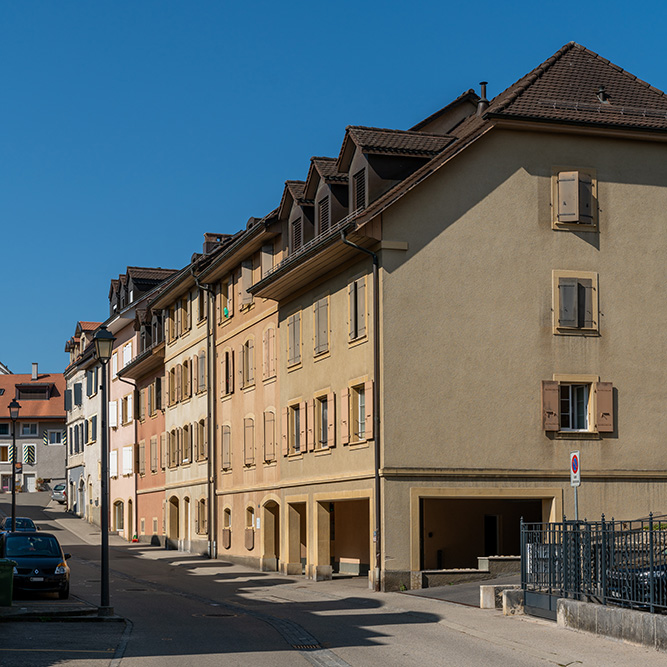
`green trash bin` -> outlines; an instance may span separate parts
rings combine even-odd
[[[0,606],[10,607],[12,605],[13,585],[13,571],[16,564],[14,561],[7,559],[0,559]]]

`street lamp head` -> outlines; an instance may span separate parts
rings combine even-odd
[[[96,333],[93,339],[95,344],[96,356],[100,362],[105,363],[110,359],[112,352],[113,344],[116,340],[112,333],[107,330],[106,326],[102,325]]]
[[[12,421],[16,421],[18,419],[19,411],[21,407],[17,400],[14,398],[9,404],[10,417]]]

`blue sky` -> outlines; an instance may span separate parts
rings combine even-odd
[[[252,216],[262,216],[279,203],[285,179],[305,179],[311,155],[338,155],[346,124],[406,129],[482,80],[488,80],[491,98],[573,39],[663,90],[667,89],[664,49],[665,6],[660,3],[633,3],[437,2],[215,2],[211,0],[70,1],[0,0],[0,256],[2,264],[2,305],[0,309],[0,359],[15,373],[30,372],[30,362],[38,361],[42,371],[61,372],[69,361],[63,349],[78,320],[105,320],[109,282],[129,265],[181,268],[202,245],[204,232],[234,232]]]

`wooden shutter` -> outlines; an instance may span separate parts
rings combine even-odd
[[[542,423],[544,431],[559,431],[559,385],[557,381],[542,381]]]
[[[319,341],[320,345],[319,350],[321,352],[327,351],[329,347],[328,338],[329,329],[328,320],[328,298],[320,299],[319,320],[318,319],[319,332]]]
[[[559,278],[558,284],[559,294],[559,326],[568,327],[577,327],[579,319],[578,310],[578,280],[575,278]]]
[[[246,354],[247,354],[246,364],[247,362],[248,376],[248,381],[250,384],[254,383],[254,339],[248,339]]]
[[[307,403],[304,401],[299,404],[300,421],[299,428],[299,436],[300,448],[301,452],[307,452]]]
[[[295,321],[294,314],[288,318],[288,366],[294,363],[295,354],[294,351],[294,337]]]
[[[199,381],[199,359],[198,355],[194,355],[191,360],[192,374],[191,392],[196,394],[200,392]]]
[[[302,229],[302,220],[303,219],[299,218],[292,223],[292,251],[296,251],[301,247],[303,242]]]
[[[231,468],[231,428],[227,425],[222,425],[222,468],[227,469]]]
[[[233,393],[234,389],[234,351],[229,349],[228,354],[227,367],[227,371],[228,385],[229,393]]]
[[[559,172],[557,182],[558,197],[557,210],[557,218],[559,222],[570,223],[575,223],[579,222],[579,172],[575,171]]]
[[[349,388],[345,388],[341,393],[341,442],[345,445],[349,443],[350,439],[350,425],[349,420],[350,408],[349,404],[350,392]]]
[[[582,172],[578,172],[579,187],[578,192],[578,214],[579,218],[578,222],[582,224],[593,224],[593,205],[592,180],[590,175]]]
[[[306,439],[305,443],[306,447],[306,451],[313,451],[315,448],[315,402],[312,398],[306,404],[306,413],[304,413],[304,417],[306,417]]]
[[[91,419],[91,439],[92,441],[96,441],[97,437],[97,417],[95,414]]]
[[[373,439],[374,435],[374,402],[373,381],[368,381],[364,383],[365,405],[365,438],[368,440]]]
[[[276,374],[276,356],[277,352],[276,341],[276,332],[275,328],[268,329],[269,349],[269,377],[274,377]]]
[[[289,418],[289,413],[288,408],[282,408],[281,413],[281,434],[282,450],[283,456],[288,456],[289,452],[289,440],[288,436]]]
[[[331,448],[335,447],[336,442],[335,437],[336,412],[335,409],[335,394],[332,392],[327,395],[327,409],[328,413],[327,436],[327,446]]]
[[[263,278],[269,273],[273,266],[273,258],[274,250],[273,245],[264,245],[261,250],[261,277]]]
[[[263,333],[263,343],[262,350],[263,348],[262,367],[262,376],[264,380],[268,377],[269,361],[269,354],[268,335],[269,331],[268,330]]]
[[[353,175],[353,183],[354,195],[353,199],[354,203],[354,209],[357,210],[365,208],[366,202],[366,192],[365,169],[362,169]]]
[[[162,470],[165,470],[167,461],[167,434],[164,432],[160,434],[160,466]]]
[[[244,461],[246,465],[252,465],[254,462],[254,421],[251,417],[244,419]]]
[[[196,458],[198,461],[201,457],[200,445],[199,432],[199,422],[194,422],[192,426],[192,438],[194,454],[193,458]]]
[[[264,413],[264,455],[265,461],[272,461],[276,459],[275,444],[275,413],[268,411]]]
[[[244,344],[239,347],[239,368],[240,386],[241,388],[245,387],[247,383],[246,366],[246,349]]]
[[[77,382],[74,386],[74,404],[78,406],[83,404],[82,403],[82,384]]]
[[[178,402],[182,400],[182,376],[183,374],[182,369],[182,365],[179,363],[176,367],[176,392],[175,401]]]
[[[594,319],[594,309],[593,305],[595,296],[593,288],[593,281],[590,279],[580,279],[578,289],[578,308],[579,324],[584,327],[589,328],[596,326]]]
[[[109,401],[109,426],[114,428],[118,426],[117,411],[117,401]]]
[[[192,303],[191,292],[188,292],[185,297],[186,308],[187,316],[187,330],[191,329],[192,325]]]
[[[207,370],[206,355],[203,350],[198,356],[198,391],[201,392],[205,390],[207,383]]]
[[[613,384],[609,382],[597,382],[594,386],[596,397],[596,427],[598,432],[614,432],[613,388]]]
[[[228,392],[227,360],[227,353],[223,351],[221,356],[220,373],[220,381],[221,389],[220,394],[223,398]]]
[[[84,423],[84,435],[83,444],[85,444],[89,442],[89,422],[86,420]]]
[[[241,273],[241,285],[242,305],[247,305],[252,303],[253,297],[248,291],[252,283],[252,273],[253,267],[252,260],[245,260],[242,262]]]
[[[295,319],[294,330],[294,343],[295,355],[294,359],[295,363],[301,363],[301,313],[300,311],[294,315]]]
[[[234,311],[234,276],[232,272],[229,277],[227,285],[227,300],[228,316],[231,317]]]
[[[320,352],[320,335],[319,333],[320,329],[319,325],[320,307],[320,302],[318,299],[313,305],[313,318],[314,322],[313,331],[313,341],[314,353],[317,354]]]
[[[66,412],[67,411],[71,411],[72,409],[72,390],[67,389],[65,392],[64,404]]]
[[[349,339],[352,340],[356,337],[356,326],[357,320],[356,309],[357,305],[356,292],[357,286],[355,280],[348,285],[348,323]]]
[[[357,336],[362,338],[366,333],[366,277],[358,279],[357,284]]]

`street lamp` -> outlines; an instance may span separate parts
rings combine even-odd
[[[11,518],[11,530],[15,531],[16,525],[15,521],[16,517],[16,460],[17,456],[16,451],[16,422],[19,415],[19,411],[21,407],[15,397],[9,404],[10,418],[12,422],[12,495]]]
[[[108,442],[107,412],[108,408],[106,390],[107,385],[106,378],[106,365],[111,357],[115,337],[102,325],[95,334],[94,338],[96,358],[101,364],[101,401],[102,405],[101,412],[101,586],[99,616],[110,616],[114,613],[109,603],[109,557],[108,534],[109,505]]]

